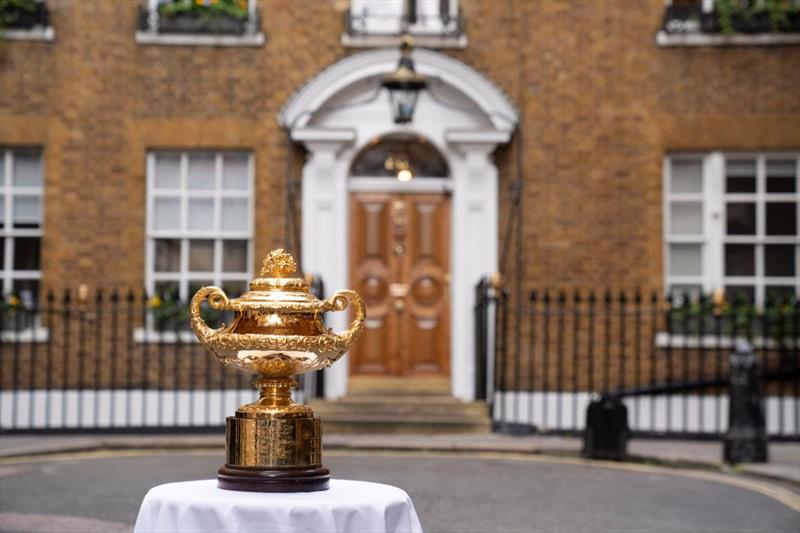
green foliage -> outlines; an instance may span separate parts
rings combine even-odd
[[[187,302],[181,302],[173,293],[165,293],[167,294],[153,296],[148,300],[147,305],[150,314],[153,320],[153,326],[156,331],[176,331],[186,329],[189,324],[189,307]],[[221,312],[204,305],[201,309],[201,316],[210,327],[215,328],[221,325],[223,316]]]
[[[22,302],[18,295],[14,291],[4,298],[0,298],[0,312],[12,312],[22,308]]]
[[[31,14],[36,12],[37,8],[37,2],[34,0],[0,0],[0,31],[15,22],[22,12],[26,12]]]
[[[159,14],[168,17],[178,16],[186,14],[193,14],[198,15],[204,18],[212,18],[218,16],[229,16],[238,19],[243,20],[248,17],[247,0],[174,0],[170,3],[166,3],[159,6]]]
[[[715,0],[715,11],[721,34],[730,35],[737,33],[736,21],[745,21],[749,22],[759,18],[766,17],[769,22],[769,31],[778,32],[790,29],[791,25],[790,16],[797,16],[800,10],[791,0],[765,0],[758,2],[751,0]]]
[[[691,300],[687,298],[671,306],[668,312],[670,323],[670,330],[674,333],[691,335],[701,333],[705,334],[744,335],[750,334],[767,336],[777,341],[794,339],[800,332],[795,331],[796,323],[795,317],[799,311],[794,300],[771,300],[763,307],[753,306],[743,295],[737,294],[732,301],[713,302],[710,297],[703,297],[698,300]]]

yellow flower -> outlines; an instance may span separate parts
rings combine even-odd
[[[159,296],[157,295],[153,295],[148,301],[148,307],[152,308],[156,308],[160,307],[162,302]]]
[[[8,300],[8,304],[13,307],[19,306],[21,302],[19,298],[15,295],[11,295]]]

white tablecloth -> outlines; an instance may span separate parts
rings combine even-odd
[[[175,532],[256,532],[326,533],[330,532],[355,533],[422,533],[421,527],[411,500],[405,491],[389,485],[349,480],[330,480],[330,490],[304,493],[266,493],[233,491],[218,489],[216,479],[165,484],[152,488],[143,500],[134,529],[134,533]]]

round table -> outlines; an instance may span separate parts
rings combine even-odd
[[[346,480],[330,480],[330,490],[316,492],[280,493],[243,492],[218,489],[216,479],[165,484],[154,487],[146,495],[142,503],[134,529],[134,533],[173,532],[287,532],[295,533],[330,532],[421,533],[422,529],[410,498],[402,489],[383,484]]]

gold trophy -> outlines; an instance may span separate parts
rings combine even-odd
[[[311,407],[292,403],[291,391],[298,385],[292,376],[329,367],[345,353],[362,331],[365,317],[365,307],[357,292],[340,290],[323,302],[309,292],[309,285],[303,278],[286,277],[297,270],[294,259],[282,249],[276,249],[265,258],[259,278],[250,282],[250,291],[231,301],[219,287],[202,287],[193,297],[190,306],[190,323],[199,341],[223,363],[259,375],[253,385],[261,390],[257,402],[240,406],[235,415],[226,418],[226,462],[218,471],[218,486],[223,489],[268,492],[297,492],[327,490],[330,478],[329,471],[321,463],[321,418],[315,418]],[[356,308],[355,318],[347,331],[337,334],[323,325],[322,318],[325,311],[344,311],[352,303]],[[231,325],[212,330],[200,316],[201,304],[206,300],[213,309],[234,312]]]

